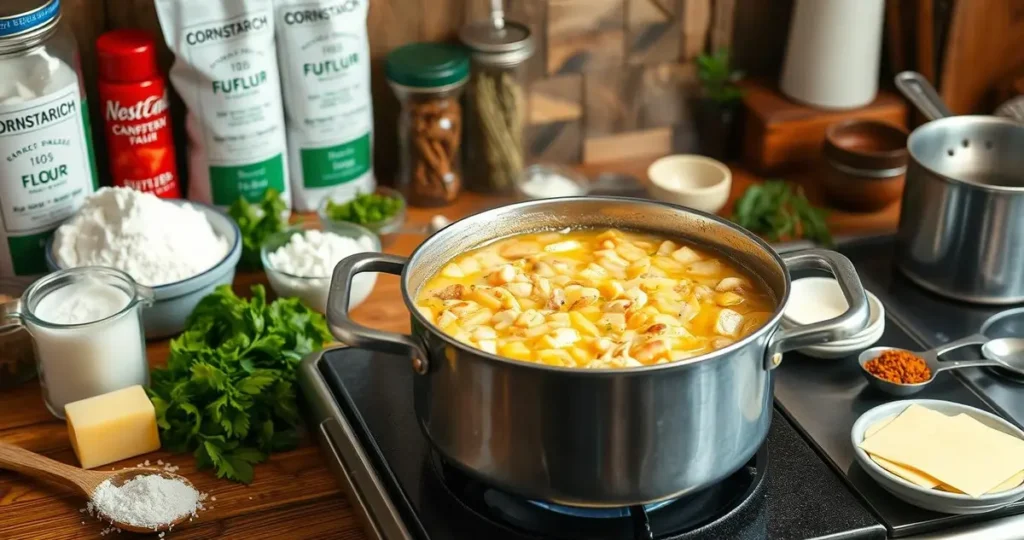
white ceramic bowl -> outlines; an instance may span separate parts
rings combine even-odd
[[[950,493],[935,489],[925,489],[888,472],[877,464],[859,447],[869,427],[886,418],[900,413],[911,405],[916,404],[949,416],[966,413],[987,426],[1024,440],[1024,432],[1000,417],[972,407],[953,402],[923,399],[912,399],[890,402],[871,409],[860,416],[853,426],[851,433],[851,442],[854,448],[856,460],[865,471],[888,492],[910,504],[933,511],[952,514],[975,514],[995,510],[1024,498],[1024,484],[1008,491],[992,494],[987,494],[977,498],[964,494]]]
[[[786,328],[815,323],[836,317],[848,309],[848,304],[836,280],[824,277],[809,277],[792,281],[790,296],[785,309],[781,323]],[[885,328],[885,310],[880,300],[871,291],[866,291],[870,313],[868,326],[856,335],[844,339],[803,348],[799,352],[817,358],[841,358],[857,353],[877,342],[881,337]]]
[[[650,192],[656,199],[710,213],[716,213],[725,206],[731,190],[732,176],[728,166],[718,161],[701,155],[670,155],[659,159],[649,166],[647,173],[650,183]]]
[[[292,235],[304,233],[303,229],[295,228],[270,235],[261,247],[261,257],[268,280],[275,293],[281,297],[297,297],[308,307],[325,314],[332,280],[332,276],[299,276],[276,269],[270,263],[269,254],[287,243]],[[353,279],[349,294],[350,302],[350,309],[354,309],[365,301],[375,286],[377,274],[372,272],[361,273]],[[345,222],[335,222],[330,231],[325,231],[357,239],[362,237],[371,238],[374,247],[372,251],[381,252],[380,238],[365,227]]]

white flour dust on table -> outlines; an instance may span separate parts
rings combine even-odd
[[[124,271],[140,284],[150,286],[164,285],[193,277],[213,267],[223,259],[229,248],[227,241],[216,233],[203,212],[189,204],[178,204],[162,200],[154,195],[125,188],[102,188],[88,198],[80,211],[57,230],[54,242],[54,254],[60,267],[99,266],[111,267]]]
[[[90,514],[99,514],[108,519],[137,527],[155,529],[173,522],[185,516],[196,517],[199,511],[205,510],[204,502],[207,497],[188,484],[179,480],[164,477],[158,474],[139,475],[117,487],[109,479],[100,484],[92,494],[91,501],[87,507]]]

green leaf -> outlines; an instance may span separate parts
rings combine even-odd
[[[268,373],[251,375],[241,380],[237,385],[238,390],[247,394],[259,394],[262,390],[275,382],[276,378]]]

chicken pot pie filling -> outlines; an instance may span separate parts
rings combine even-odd
[[[449,262],[421,288],[415,303],[420,313],[443,332],[472,347],[507,358],[555,366],[587,368],[624,368],[667,363],[695,357],[727,346],[757,330],[771,318],[776,303],[765,289],[724,257],[656,236],[613,230],[566,230],[509,237],[466,253]]]

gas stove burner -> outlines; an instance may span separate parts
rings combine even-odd
[[[586,538],[596,540],[687,540],[691,538],[712,538],[740,537],[737,530],[764,530],[766,523],[762,502],[768,459],[768,450],[765,444],[748,464],[721,482],[699,492],[675,499],[642,506],[615,508],[581,508],[528,499],[513,495],[475,480],[456,468],[447,464],[435,454],[432,459],[435,471],[445,488],[468,509],[498,526],[546,539]],[[762,538],[763,534],[756,532],[751,536],[741,537]],[[720,530],[706,537],[715,527]]]
[[[588,508],[568,506],[541,501],[529,500],[528,502],[549,511],[566,514],[566,515],[590,519],[603,519],[629,517],[631,511],[630,507],[610,508]],[[665,501],[644,505],[644,511],[649,513],[664,507],[676,501],[676,499],[671,499]]]

